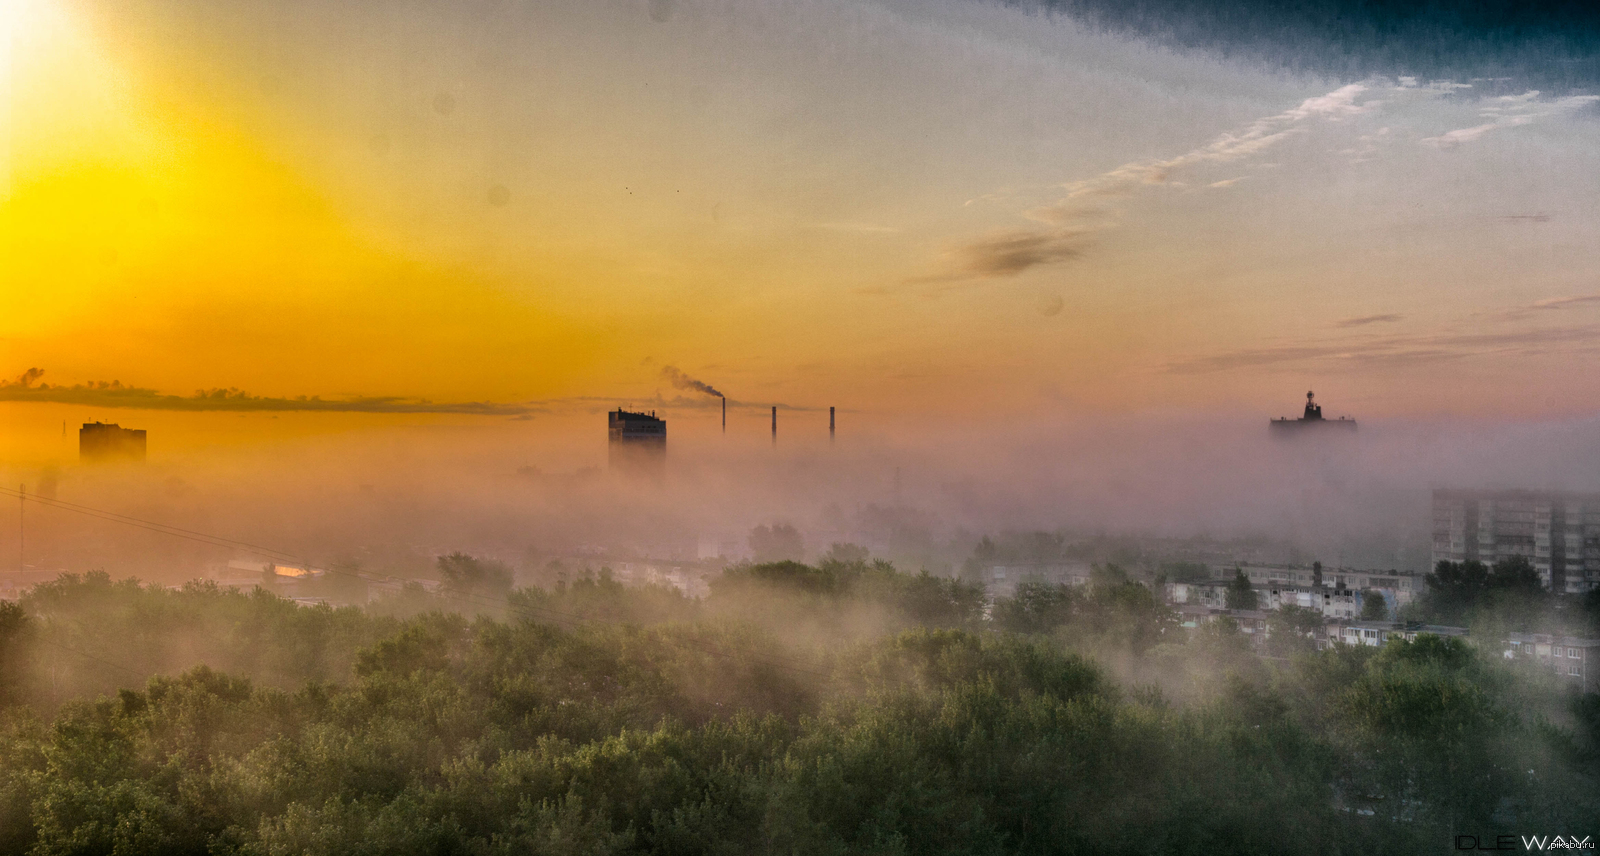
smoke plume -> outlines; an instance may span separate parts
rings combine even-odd
[[[665,366],[662,371],[662,376],[671,382],[675,388],[699,391],[709,395],[725,399],[726,397],[723,393],[705,382],[692,378],[674,366]]]

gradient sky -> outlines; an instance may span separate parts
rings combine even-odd
[[[573,0],[398,3],[0,0],[10,44],[0,209],[0,375],[45,374],[0,387],[1,407],[29,407],[39,385],[117,381],[155,396],[230,388],[267,401],[303,396],[511,408],[679,395],[662,371],[672,365],[746,403],[963,414],[1071,413],[1224,406],[1277,416],[1315,387],[1331,413],[1410,418],[1458,412],[1519,419],[1591,413],[1600,399],[1600,113],[1584,40],[1519,44],[1411,21],[1387,41],[1292,27],[1205,29],[1203,8],[1169,27],[1145,28],[1084,3],[1061,11],[963,0]],[[1410,56],[1418,33],[1444,34]],[[78,398],[118,394],[85,386]]]

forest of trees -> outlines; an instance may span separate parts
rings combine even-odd
[[[731,568],[700,601],[663,587],[624,588],[605,574],[488,599],[506,580],[497,565],[453,555],[456,588],[476,592],[469,601],[415,588],[364,608],[303,607],[261,591],[242,593],[196,583],[177,591],[94,574],[61,577],[0,608],[0,852],[36,854],[1171,853],[1443,853],[1456,835],[1594,834],[1600,814],[1600,698],[1569,693],[1546,672],[1461,641],[1427,636],[1378,648],[1313,649],[1306,615],[1277,616],[1274,656],[1259,657],[1228,621],[1186,631],[1145,585],[1106,567],[1084,588],[1029,584],[987,608],[981,587],[864,561],[786,562]]]

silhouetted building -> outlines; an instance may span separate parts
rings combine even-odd
[[[124,429],[115,424],[95,422],[83,424],[79,432],[80,462],[93,463],[128,461],[144,461],[146,457],[146,431],[142,429]]]
[[[1274,436],[1289,436],[1315,430],[1339,430],[1353,432],[1356,428],[1356,421],[1342,416],[1337,419],[1324,419],[1321,406],[1314,401],[1314,392],[1308,391],[1303,415],[1298,420],[1285,417],[1270,420],[1270,427]]]
[[[1487,491],[1436,489],[1433,493],[1433,561],[1479,561],[1487,565],[1515,557],[1527,557],[1548,589],[1560,593],[1581,593],[1600,587],[1600,494],[1519,490]]]
[[[652,413],[631,412],[619,408],[608,414],[608,463],[611,468],[658,476],[664,471],[666,447],[666,423]]]

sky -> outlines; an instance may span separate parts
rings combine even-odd
[[[1599,399],[1600,90],[1588,24],[1555,17],[1510,21],[1414,16],[1369,3],[1355,23],[1331,0],[1290,19],[1262,4],[1006,4],[964,0],[578,0],[389,3],[0,0],[7,35],[0,260],[0,404],[13,445],[58,420],[127,412],[328,414],[329,425],[366,426],[375,414],[410,420],[534,419],[622,403],[714,408],[685,378],[724,390],[742,417],[757,421],[771,404],[810,414],[830,406],[882,422],[936,417],[978,427],[1037,417],[1223,410],[1263,417],[1295,412],[1309,388],[1335,413],[1371,420],[1583,418]]]

